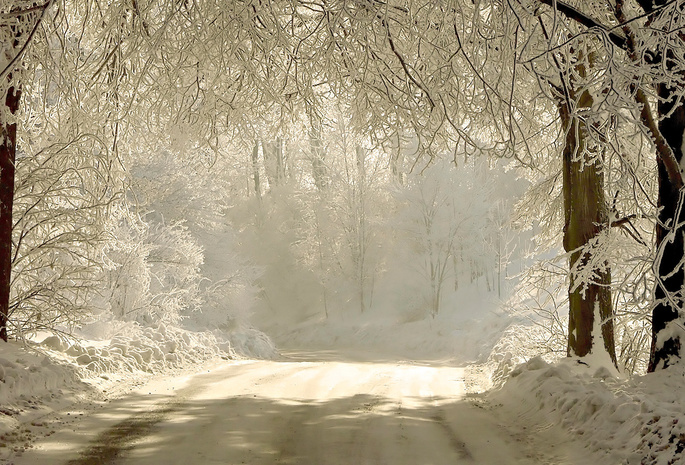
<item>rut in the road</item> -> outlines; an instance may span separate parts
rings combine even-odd
[[[92,446],[81,452],[81,456],[77,459],[69,461],[67,465],[97,465],[114,464],[123,452],[131,448],[134,441],[149,434],[155,425],[162,421],[168,416],[182,407],[182,402],[172,402],[149,412],[144,412],[129,418],[117,424],[100,434],[93,442]]]
[[[457,452],[462,459],[473,461],[473,456],[466,446],[466,443],[459,438],[453,428],[448,424],[442,411],[432,416],[432,418],[446,435],[452,448]]]
[[[152,410],[146,411],[133,415],[105,430],[92,440],[90,446],[79,453],[79,458],[71,460],[65,465],[114,465],[121,461],[123,454],[133,448],[136,441],[149,435],[153,430],[155,426],[164,421],[170,416],[186,407],[187,400],[205,390],[214,380],[214,375],[204,375],[201,383],[178,390],[173,398],[167,401],[156,405]]]

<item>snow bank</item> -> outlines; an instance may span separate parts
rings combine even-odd
[[[156,374],[198,369],[203,363],[213,360],[245,357],[256,358],[273,358],[277,353],[271,340],[262,333],[249,327],[238,327],[231,331],[195,332],[161,324],[149,327],[142,327],[135,323],[85,325],[82,335],[90,338],[74,339],[50,334],[34,341],[1,343],[2,353],[0,357],[0,459],[11,452],[20,452],[30,446],[34,436],[52,434],[45,427],[43,418],[51,412],[61,410],[72,404],[102,395],[107,397],[125,392],[126,386],[137,384]]]
[[[73,365],[55,363],[55,361],[45,353],[20,342],[2,343],[2,355],[0,359],[0,456],[11,451],[18,452],[27,447],[32,438],[32,427],[41,425],[37,418],[45,414],[44,405],[49,403],[55,405],[60,403],[74,401],[73,393],[87,389],[87,385],[81,381],[78,368]],[[28,426],[19,428],[24,422]]]
[[[685,368],[675,368],[662,372],[624,380],[605,366],[591,366],[574,359],[563,359],[551,365],[537,356],[514,369],[501,389],[491,392],[489,398],[518,417],[528,417],[539,424],[555,423],[583,438],[587,448],[600,457],[601,463],[614,464],[665,465],[685,463],[685,392],[682,388],[685,375]]]
[[[0,360],[0,404],[5,408],[17,399],[28,399],[34,396],[41,396],[62,388],[73,387],[79,383],[78,371],[72,368],[54,364],[47,355],[27,349],[23,344],[15,342],[3,344],[2,356]],[[0,413],[7,415],[7,409],[0,409]]]

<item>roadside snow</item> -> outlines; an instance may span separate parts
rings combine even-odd
[[[115,335],[108,340],[96,341],[91,339],[81,342],[71,342],[57,336],[49,336],[41,342],[42,346],[52,351],[56,357],[75,362],[93,373],[142,371],[152,373],[185,366],[217,357],[235,358],[237,354],[260,358],[270,358],[275,352],[273,346],[266,337],[259,338],[260,333],[249,328],[227,335],[219,331],[211,332],[193,332],[169,325],[159,324],[148,327],[142,327],[134,323],[126,323],[121,326]],[[237,345],[233,343],[234,339],[238,341]]]
[[[657,373],[625,379],[603,366],[593,366],[568,357],[550,365],[537,356],[512,371],[509,379],[502,388],[489,394],[488,398],[524,421],[558,424],[579,437],[589,451],[598,456],[598,463],[638,465],[676,465],[685,463],[685,392],[682,388],[685,375],[685,369],[676,367]]]
[[[193,332],[166,325],[145,327],[123,322],[120,326],[85,327],[79,341],[49,335],[36,338],[37,342],[3,344],[0,368],[0,463],[7,463],[10,456],[17,457],[37,439],[71,427],[77,419],[103,407],[107,400],[128,394],[133,388],[164,374],[186,374],[202,370],[218,360],[244,357],[273,358],[276,352],[269,338],[253,328],[234,329],[230,334],[219,332]],[[474,400],[496,409],[507,424],[520,425],[522,437],[532,429],[556,424],[576,438],[572,442],[596,459],[574,462],[637,465],[685,465],[685,368],[673,367],[661,372],[629,379],[597,360],[564,359],[553,361],[535,357],[520,365],[514,363],[527,355],[507,350],[508,345],[499,343],[491,353],[489,363],[470,365],[462,382],[468,392],[493,389]],[[456,361],[485,360],[498,334],[502,336],[511,320],[491,312],[485,319],[416,321],[388,326],[376,321],[354,321],[347,324],[318,322],[279,334],[279,340],[290,346],[319,347],[345,346],[371,359],[388,354],[417,360],[430,355],[442,366],[453,365]]]
[[[192,332],[179,328],[160,324],[152,327],[142,327],[133,323],[123,323],[104,339],[93,326],[80,335],[90,337],[77,339],[53,335],[38,337],[33,341],[3,343],[0,363],[0,462],[30,447],[36,437],[51,436],[55,431],[54,425],[65,424],[64,420],[54,421],[55,412],[65,412],[77,405],[82,411],[94,400],[101,400],[120,396],[153,377],[163,374],[196,372],[209,362],[247,357],[269,359],[276,355],[275,347],[267,336],[251,327],[238,328],[227,334],[218,330],[211,332]]]
[[[74,365],[58,364],[45,353],[28,348],[23,343],[11,342],[2,345],[2,356],[0,360],[0,430],[0,458],[4,458],[12,452],[20,452],[29,446],[34,437],[38,434],[36,430],[43,429],[40,417],[48,413],[78,400],[76,393],[84,392],[89,386],[79,379],[79,369]],[[43,431],[41,435],[51,435],[52,431]]]

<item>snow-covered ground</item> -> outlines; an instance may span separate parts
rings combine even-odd
[[[399,313],[393,308],[372,309],[362,313],[356,308],[346,312],[332,313],[326,317],[320,314],[303,321],[278,320],[278,315],[255,315],[257,324],[269,334],[279,348],[296,350],[307,349],[331,350],[331,349],[382,355],[409,360],[440,360],[462,365],[467,363],[484,362],[488,359],[494,346],[508,328],[515,323],[521,323],[523,319],[505,312],[501,301],[493,294],[485,292],[475,286],[465,286],[457,292],[451,294],[444,304],[442,311],[433,317],[417,311],[410,313]]]
[[[229,453],[252,464],[277,459],[276,463],[348,463],[322,460],[333,449],[362,458],[375,453],[388,463],[447,463],[431,456],[463,460],[468,455],[473,463],[628,464],[685,464],[685,396],[682,389],[685,370],[677,369],[631,378],[599,365],[591,366],[567,358],[550,364],[537,356],[515,368],[511,364],[522,355],[498,353],[488,358],[495,341],[513,324],[521,324],[494,310],[469,318],[443,317],[388,325],[369,317],[346,322],[318,321],[283,330],[276,336],[282,347],[308,347],[312,350],[287,359],[279,356],[268,337],[251,327],[230,334],[188,331],[165,325],[144,328],[131,323],[104,327],[84,327],[81,340],[36,336],[36,342],[4,344],[0,363],[0,458],[2,463],[27,464],[60,463],[68,455],[84,449],[97,431],[105,431],[126,418],[162,410],[171,401],[173,413],[160,417],[156,435],[141,434],[130,463],[190,463],[191,456],[156,446],[175,441],[182,423],[193,422],[211,434],[201,443],[207,460]],[[239,430],[230,442],[220,442],[216,435]],[[218,417],[229,417],[234,408],[239,416],[220,427]],[[411,454],[421,454],[427,461],[400,462],[396,457],[417,458]],[[183,402],[171,400],[179,389],[189,395]],[[208,404],[218,409],[215,417],[207,416]],[[320,435],[321,427],[340,433]],[[355,449],[343,448],[355,438]],[[190,374],[205,373],[195,382]],[[275,359],[256,363],[247,359]],[[188,449],[191,439],[181,443]],[[215,463],[199,459],[193,463]]]
[[[324,350],[340,348],[367,352],[371,354],[389,355],[408,360],[438,359],[458,364],[487,360],[494,343],[511,323],[511,319],[502,313],[492,313],[480,318],[467,319],[450,317],[413,321],[404,323],[369,319],[359,319],[348,321],[317,320],[308,322],[295,328],[279,331],[273,335],[279,347],[294,349],[305,347]]]
[[[271,358],[278,355],[268,336],[252,328],[240,328],[229,334],[218,332],[191,332],[171,326],[159,325],[144,328],[132,323],[122,323],[116,326],[82,328],[81,338],[37,335],[33,341],[3,343],[0,362],[0,459],[5,461],[31,447],[35,439],[52,435],[75,420],[70,411],[78,411],[80,415],[94,406],[93,402],[121,396],[159,376],[178,375],[195,372],[208,363],[215,363],[219,360],[233,360],[247,357]]]
[[[198,376],[157,381],[99,409],[85,419],[42,441],[16,461],[16,465],[39,464],[45,465],[106,463],[141,464],[306,464],[318,465],[359,463],[444,465],[458,463],[528,465],[544,463],[586,465],[594,463],[582,449],[577,449],[561,428],[549,427],[535,434],[526,434],[525,428],[535,429],[536,423],[521,424],[515,417],[502,416],[500,411],[467,401],[466,375],[463,368],[440,364],[379,361],[365,353],[326,352],[322,353],[293,353],[275,361],[240,361],[210,367]]]

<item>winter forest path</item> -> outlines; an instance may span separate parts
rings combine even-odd
[[[145,387],[145,391],[132,394],[113,402],[63,431],[41,441],[14,464],[74,465],[273,464],[319,465],[372,464],[384,465],[529,464],[581,465],[585,462],[568,458],[568,452],[575,449],[554,426],[536,427],[498,414],[497,409],[481,408],[466,400],[465,369],[441,364],[369,359],[332,353],[314,354],[292,353],[276,361],[230,362],[189,378],[154,382]]]

